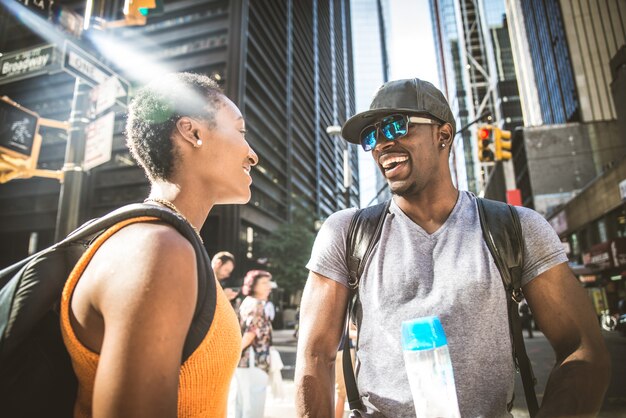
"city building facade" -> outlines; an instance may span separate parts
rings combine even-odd
[[[548,164],[543,156],[533,162],[525,158],[515,162],[516,171],[526,176],[520,188],[526,204],[546,214],[574,197],[592,179],[599,175],[624,154],[626,139],[619,132],[615,107],[611,92],[611,76],[610,61],[624,41],[624,2],[613,0],[601,4],[591,1],[575,2],[563,0],[527,1],[507,0],[507,13],[509,17],[516,69],[520,86],[525,128],[517,134],[516,144],[523,149],[523,155],[528,158],[534,148],[541,147],[546,134],[554,138],[560,138],[561,152],[554,157],[561,161],[576,160],[583,155],[593,163],[593,173],[583,172],[578,164]],[[563,185],[550,179],[558,168]],[[540,173],[528,167],[542,165],[546,167]],[[576,137],[573,132],[580,132],[581,138]],[[552,175],[548,172],[552,166]]]
[[[373,96],[380,86],[389,80],[389,69],[387,45],[388,39],[386,28],[388,22],[389,2],[385,0],[352,0],[351,4],[352,20],[352,28],[368,28],[364,30],[353,30],[353,48],[354,66],[359,69],[354,73],[356,113],[368,110]],[[361,206],[390,198],[390,193],[386,185],[386,181],[375,164],[370,153],[359,150],[359,167],[361,179]]]
[[[514,187],[513,178],[510,185],[504,181],[505,171],[497,164],[480,164],[477,153],[476,127],[483,123],[489,123],[505,130],[512,130],[523,124],[521,108],[504,4],[503,0],[430,0],[434,35],[439,52],[438,61],[440,82],[456,116],[459,129],[451,164],[456,175],[458,186],[498,200],[506,200],[506,190]]]
[[[130,45],[134,52],[129,58],[140,56],[171,71],[188,71],[206,74],[217,80],[243,113],[249,133],[248,140],[261,161],[253,170],[252,199],[247,205],[227,205],[214,208],[201,231],[210,256],[221,249],[233,252],[238,260],[234,276],[257,264],[256,242],[285,222],[290,222],[295,211],[302,211],[313,219],[321,219],[340,208],[359,205],[359,188],[356,147],[347,147],[351,188],[344,190],[344,141],[339,141],[325,131],[328,126],[340,125],[355,111],[350,6],[350,0],[277,0],[262,2],[244,0],[192,1],[165,1],[164,10],[156,16],[149,15],[147,25],[112,29],[102,33],[92,29],[72,41],[128,79],[135,88],[147,81],[148,68],[129,68],[114,60]],[[50,245],[54,238],[60,187],[57,180],[34,178],[0,184],[0,234],[2,238],[0,266],[5,266],[33,251]],[[148,182],[125,148],[123,137],[124,113],[119,109],[115,118],[111,160],[90,170],[84,177],[79,205],[80,222],[96,217],[124,204],[143,200],[149,192]],[[69,119],[75,78],[64,71],[50,71],[26,78],[0,79],[0,93],[47,118],[63,121]],[[5,55],[52,42],[30,25],[20,23],[9,9],[2,7],[0,11],[0,52]],[[39,162],[40,168],[61,169],[68,135],[60,130],[42,129],[43,141]],[[100,16],[108,20],[120,18],[122,2],[107,3]],[[113,40],[113,53],[105,51],[104,35]],[[61,5],[78,8],[74,3],[60,1]],[[68,34],[60,35],[56,26],[56,41]],[[44,16],[42,26],[51,21]]]
[[[626,138],[620,125],[626,118],[623,100],[626,95],[623,66],[625,61],[622,53],[626,40],[626,3],[618,0],[609,0],[604,2],[560,0],[532,1],[507,0],[507,10],[526,127],[517,131],[515,142],[524,149],[525,160],[516,162],[516,169],[527,174],[529,180],[521,186],[524,203],[546,216],[561,238],[577,275],[586,286],[590,286],[590,294],[599,314],[606,309],[615,314],[618,300],[626,297],[623,262],[626,210],[624,204],[626,171]]]

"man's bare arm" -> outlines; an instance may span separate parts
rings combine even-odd
[[[588,297],[571,272],[567,264],[563,263],[541,274],[524,287],[523,291],[539,327],[551,344],[556,354],[556,364],[550,375],[538,417],[595,417],[600,408],[608,385],[610,373],[610,359],[594,312]]]
[[[299,417],[313,417],[327,418],[333,416],[334,410],[334,364],[341,335],[350,292],[346,287],[332,280],[318,274],[311,272],[304,290],[300,311],[299,336],[295,377],[296,391],[296,409]]]

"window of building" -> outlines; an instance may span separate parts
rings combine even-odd
[[[599,241],[602,242],[608,241],[608,237],[606,223],[605,219],[601,219],[597,221],[598,232],[599,236]]]
[[[580,246],[579,242],[578,235],[577,233],[573,233],[570,237],[569,241],[571,246],[572,255],[576,257],[580,256]]]

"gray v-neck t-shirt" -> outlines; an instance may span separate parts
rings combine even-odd
[[[499,272],[483,238],[475,195],[461,191],[455,206],[445,223],[435,233],[429,234],[416,224],[393,202],[384,223],[380,239],[366,265],[359,289],[357,365],[356,369],[358,386],[368,417],[414,417],[415,413],[404,364],[400,340],[400,327],[403,320],[433,315],[439,316],[447,336],[461,415],[465,417],[510,417],[505,405],[513,398],[514,370],[506,307],[506,296]],[[525,241],[523,275],[523,285],[556,265],[567,261],[561,242],[545,219],[533,210],[517,206]],[[345,260],[347,230],[355,209],[347,209],[331,215],[324,223],[317,236],[307,269],[347,286],[348,273]]]

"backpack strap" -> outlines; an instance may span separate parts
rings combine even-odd
[[[537,416],[538,404],[534,388],[536,381],[531,364],[526,352],[518,310],[518,304],[523,300],[523,294],[521,286],[524,244],[519,216],[515,208],[505,203],[481,198],[477,198],[477,203],[480,221],[484,239],[493,257],[502,278],[507,297],[507,306],[509,326],[512,339],[512,354],[515,365],[521,376],[528,408],[531,417]],[[508,406],[510,412],[512,407],[513,399]]]
[[[68,235],[68,237],[58,243],[0,271],[0,332],[0,360],[4,359],[20,342],[22,338],[13,338],[17,334],[26,334],[32,330],[38,322],[60,297],[60,293],[44,285],[34,287],[27,283],[28,279],[41,280],[27,270],[51,252],[69,249],[81,241],[85,242],[123,220],[138,217],[155,217],[173,227],[191,243],[196,255],[198,282],[198,294],[193,320],[183,347],[183,356],[181,364],[193,353],[205,336],[212,322],[216,307],[217,286],[206,250],[196,233],[184,218],[170,209],[148,204],[139,203],[127,205],[97,219],[89,221]],[[28,297],[20,296],[23,287]],[[28,309],[29,315],[17,315]],[[38,291],[39,297],[33,293]],[[38,303],[28,303],[32,300]],[[29,277],[22,280],[25,275]]]
[[[342,367],[343,367],[346,390],[349,406],[352,411],[364,409],[359,393],[350,354],[349,326],[351,313],[356,305],[357,301],[357,290],[365,265],[371,254],[374,246],[379,240],[383,224],[392,199],[374,206],[360,209],[354,214],[348,229],[347,237],[346,262],[349,272],[348,284],[351,290],[351,294],[345,319],[345,325],[343,343],[344,354]]]
[[[347,234],[346,262],[349,272],[348,285],[352,290],[356,290],[366,262],[371,254],[374,246],[379,239],[385,217],[389,209],[391,198],[389,200],[377,205],[360,209],[353,215]]]

